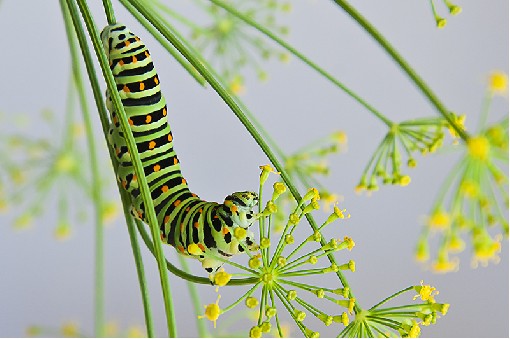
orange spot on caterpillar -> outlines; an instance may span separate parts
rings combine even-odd
[[[118,147],[115,149],[117,156],[119,155],[121,151],[119,147]]]
[[[127,183],[127,181],[126,180],[122,180],[122,185],[124,189],[126,189]]]
[[[138,211],[138,215],[140,219],[143,219],[143,211]]]
[[[166,215],[168,216],[165,216],[164,221],[165,225],[166,224],[170,221],[170,216]]]
[[[229,229],[226,227],[225,226],[222,230],[222,234],[225,235],[229,233],[230,233]]]
[[[181,204],[181,200],[177,200],[174,202],[174,206],[177,207]]]
[[[200,225],[198,224],[200,223],[196,222],[193,224],[194,227],[198,229]]]
[[[174,139],[173,138],[171,134],[168,134],[168,142],[170,142]]]
[[[187,183],[185,179],[183,177],[182,179],[182,184],[186,184]]]
[[[155,76],[154,79],[155,84],[158,85],[159,84],[159,80],[157,76]]]
[[[199,243],[200,244],[197,244],[200,249],[204,252],[205,252],[205,246],[204,245]]]
[[[204,212],[203,211],[201,207],[198,211],[200,213]]]
[[[133,126],[134,124],[131,118],[128,118],[128,121],[129,125]]]
[[[150,141],[148,146],[150,150],[151,149],[154,149],[156,146],[156,142],[154,141]]]
[[[127,85],[124,85],[123,90],[124,92],[129,93],[130,91]]]
[[[180,227],[181,233],[184,229],[184,223],[182,223],[181,222]]]
[[[160,239],[163,241],[167,238],[165,236],[162,232],[160,235]]]
[[[125,43],[125,47],[128,47],[130,44],[129,40],[127,40],[123,43]]]
[[[132,56],[132,63],[136,63],[138,61],[136,57],[137,56]]]
[[[148,59],[150,55],[148,51],[145,51],[145,55]]]
[[[124,61],[121,59],[118,64],[121,66],[125,65],[124,64]]]
[[[166,116],[167,115],[167,111],[166,107],[164,108],[163,109],[163,116]]]
[[[112,120],[112,121],[114,124],[115,125],[119,124],[118,123],[118,119],[117,116],[114,116]]]
[[[174,157],[174,164],[175,166],[178,162],[178,161],[177,157]]]
[[[167,187],[169,186],[165,185],[161,188],[162,192],[167,192],[169,188]]]
[[[230,208],[230,210],[232,213],[236,213],[238,210],[237,206],[236,205],[232,205]]]
[[[153,166],[153,168],[154,172],[158,172],[161,168],[159,164],[157,164]]]
[[[139,83],[139,87],[140,91],[143,91],[145,86],[143,81]]]
[[[137,36],[135,36],[135,40],[138,41],[140,41],[140,38]]]
[[[219,217],[216,215],[215,214],[213,218],[216,219]]]
[[[189,212],[190,208],[191,207],[188,207],[184,210],[187,212]]]
[[[192,193],[193,198],[194,197],[198,197],[198,195],[194,193]]]
[[[137,178],[136,174],[133,174],[133,176],[132,181],[136,181],[137,179]]]
[[[184,247],[179,245],[177,248],[180,252],[184,254],[185,253],[184,248]]]
[[[153,120],[152,119],[151,115],[147,115],[146,118],[145,122],[148,124],[149,123]]]

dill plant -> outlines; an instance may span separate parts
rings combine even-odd
[[[199,313],[200,304],[195,284],[209,284],[208,279],[190,274],[184,261],[181,270],[164,258],[154,208],[139,156],[99,38],[99,30],[85,0],[60,0],[73,62],[72,79],[84,118],[92,189],[89,193],[94,205],[96,235],[95,336],[115,335],[121,332],[109,330],[104,320],[103,233],[104,217],[114,208],[103,202],[96,147],[83,87],[86,82],[81,74],[79,52],[84,61],[105,136],[108,128],[108,119],[92,53],[96,55],[127,141],[148,214],[149,229],[129,214],[129,199],[119,186],[143,302],[147,337],[155,336],[146,280],[138,239],[141,238],[157,262],[165,308],[167,333],[171,338],[178,335],[168,271],[188,281],[198,318],[197,326],[202,337],[210,334],[202,325],[204,318],[216,323],[239,307],[258,310],[254,325],[244,333],[254,338],[264,335],[284,336],[285,332],[279,317],[288,315],[304,337],[318,337],[321,331],[306,323],[313,316],[324,326],[333,326],[341,337],[403,336],[418,337],[423,326],[429,326],[448,312],[449,304],[436,302],[437,290],[430,285],[413,285],[396,292],[370,308],[364,309],[359,303],[346,277],[356,271],[355,262],[347,257],[356,243],[348,236],[326,240],[321,230],[350,216],[336,205],[336,197],[314,177],[328,173],[328,166],[320,162],[339,149],[346,137],[338,133],[287,156],[237,96],[244,86],[243,67],[255,69],[261,79],[267,78],[257,59],[251,59],[242,44],[258,51],[261,59],[277,56],[284,62],[291,55],[302,61],[359,103],[388,128],[388,132],[368,162],[356,190],[377,191],[378,183],[408,186],[411,177],[402,171],[402,163],[413,169],[416,165],[415,153],[432,153],[442,146],[446,129],[466,148],[463,176],[456,187],[452,180],[449,184],[455,191],[449,211],[445,211],[446,190],[440,196],[418,245],[417,258],[428,259],[428,238],[434,225],[445,232],[435,267],[438,271],[454,270],[446,254],[460,248],[457,229],[470,230],[476,260],[484,264],[494,258],[500,247],[500,237],[490,238],[486,225],[499,223],[508,236],[508,224],[499,200],[509,196],[503,185],[508,179],[501,167],[508,164],[508,119],[487,127],[484,120],[474,137],[464,129],[462,116],[451,113],[423,80],[376,29],[346,1],[334,1],[382,46],[439,112],[439,116],[396,122],[391,120],[333,76],[278,36],[287,33],[287,28],[276,24],[274,11],[289,11],[290,4],[270,0],[239,7],[222,0],[198,3],[212,19],[212,26],[201,26],[158,1],[118,0],[201,85],[208,84],[216,91],[255,140],[275,168],[267,164],[260,169],[259,252],[248,254],[243,263],[226,262],[225,271],[217,272],[214,281],[222,292],[230,286],[245,286],[247,291],[229,305],[222,305],[220,295]],[[52,150],[57,156],[51,167],[58,178],[69,175],[79,182],[85,181],[72,159],[56,150]],[[504,74],[492,75],[484,117],[494,93],[507,90]],[[334,210],[321,224],[317,224],[312,214],[321,207],[322,196],[322,207]],[[175,20],[192,29],[192,37],[189,41],[170,23]],[[116,23],[114,8],[109,0],[103,0],[107,22]],[[279,50],[269,46],[266,41],[242,31],[248,26],[278,45]],[[83,335],[72,322],[62,327],[61,334],[69,336]],[[310,233],[305,239],[295,239],[293,230],[310,226]],[[271,172],[283,181],[275,181],[271,195],[264,188]],[[444,27],[446,22],[437,12],[433,0],[430,4],[438,27]],[[444,4],[452,15],[460,14],[460,7],[444,0]],[[239,47],[239,55],[225,54],[229,42]],[[321,276],[321,285],[300,280],[314,275]],[[461,208],[466,203],[473,217],[467,223]],[[320,307],[323,303],[338,306],[334,314]],[[45,146],[25,139],[19,147]],[[409,298],[396,306],[387,307],[386,303],[399,301],[403,294]],[[73,140],[71,125],[68,121],[65,140]],[[28,334],[41,335],[41,328],[33,327]],[[488,180],[492,185],[480,187],[473,183]],[[10,202],[0,195],[0,209]],[[312,188],[302,196],[298,187]],[[64,214],[68,198],[63,198],[61,205]],[[28,209],[27,219],[37,214]],[[75,157],[79,151],[67,148]],[[192,47],[193,41],[198,42],[198,50]],[[65,234],[65,230],[57,229],[57,234]],[[271,197],[261,204],[267,193]],[[6,172],[21,173],[8,168]]]

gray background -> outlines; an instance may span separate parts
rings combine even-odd
[[[386,132],[386,128],[346,95],[294,58],[287,66],[275,61],[263,66],[271,76],[267,84],[257,83],[254,73],[247,73],[248,90],[243,99],[284,149],[291,152],[315,139],[339,129],[348,132],[349,152],[334,156],[331,162],[331,175],[322,182],[346,198],[342,204],[353,217],[339,226],[340,237],[348,233],[356,242],[355,250],[339,254],[339,261],[349,258],[356,260],[357,272],[346,275],[362,306],[368,307],[399,289],[424,280],[440,289],[438,300],[451,303],[450,312],[433,326],[421,328],[424,336],[477,337],[508,337],[508,243],[503,241],[500,264],[474,270],[469,267],[471,256],[469,248],[461,254],[460,272],[437,276],[413,262],[413,250],[420,228],[420,220],[429,210],[441,182],[455,160],[446,154],[418,158],[418,167],[410,172],[413,182],[406,189],[386,187],[369,198],[354,194],[353,190],[368,158]],[[428,1],[403,1],[351,1],[354,5],[386,36],[447,105],[450,109],[467,115],[467,127],[474,130],[484,93],[486,76],[493,68],[508,72],[508,4],[507,0],[479,1],[457,1],[464,9],[460,16],[451,18],[443,31],[435,28]],[[29,231],[15,232],[11,227],[13,213],[0,216],[0,336],[22,336],[30,323],[57,329],[64,321],[75,319],[89,336],[93,327],[93,228],[91,223],[76,223],[72,239],[61,244],[51,237],[56,221],[55,202],[50,200],[47,213]],[[211,89],[203,90],[116,4],[117,18],[130,26],[150,47],[170,109],[169,116],[184,173],[193,189],[206,199],[217,200],[236,190],[256,189],[259,165],[268,162],[241,125]],[[348,17],[329,1],[295,1],[291,13],[280,18],[291,27],[290,42],[361,95],[395,121],[436,114],[430,105],[380,48]],[[58,2],[4,0],[0,7],[0,111],[18,116],[37,116],[41,109],[49,107],[63,116],[70,60]],[[124,328],[131,324],[143,325],[143,312],[127,232],[120,217],[106,232],[106,316]],[[196,336],[195,322],[184,281],[170,277],[178,309],[179,335]],[[156,266],[149,254],[144,254],[158,334],[165,335],[163,309]],[[507,99],[498,98],[493,104],[490,118],[494,120],[508,113]],[[213,287],[200,287],[203,303],[210,303],[216,299]],[[99,26],[105,23],[99,1],[90,1]],[[182,1],[174,6],[187,15],[197,15]],[[103,156],[103,177],[113,179],[109,165]],[[321,336],[335,336],[340,329],[321,330]],[[0,125],[0,133],[13,130],[3,119]],[[225,156],[224,147],[234,147],[235,155]],[[50,131],[36,128],[30,133],[48,135]],[[234,297],[240,293],[223,291],[224,298]],[[167,248],[167,258],[177,260],[172,250]],[[109,196],[114,197],[113,184],[108,184]],[[95,128],[100,131],[98,119],[94,117]],[[105,146],[98,132],[99,146]]]

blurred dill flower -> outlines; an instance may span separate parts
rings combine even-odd
[[[30,227],[34,219],[43,213],[55,209],[48,206],[51,195],[56,195],[56,203],[57,217],[59,221],[54,230],[54,236],[60,240],[67,239],[71,233],[69,202],[73,202],[72,206],[86,206],[75,202],[81,198],[91,199],[90,179],[86,169],[83,165],[84,149],[82,126],[74,122],[74,110],[69,110],[65,118],[56,117],[52,111],[45,110],[40,113],[40,120],[33,118],[32,124],[25,127],[34,128],[37,124],[37,130],[48,131],[48,137],[37,137],[31,132],[24,132],[21,128],[17,131],[0,136],[0,179],[7,178],[3,182],[10,184],[0,185],[0,211],[5,210],[10,206],[15,207],[14,214],[22,207],[22,212],[14,219],[13,228],[22,229]],[[116,214],[116,207],[111,203],[105,203],[104,214],[104,219],[112,219]],[[63,119],[63,124],[58,121]]]
[[[431,267],[433,271],[444,273],[458,270],[459,258],[450,258],[450,254],[462,252],[467,247],[463,235],[468,234],[473,253],[472,266],[485,266],[490,262],[498,263],[502,234],[508,235],[508,117],[489,126],[485,126],[490,105],[495,93],[506,90],[506,75],[492,72],[485,98],[484,109],[480,116],[480,123],[477,134],[469,137],[462,147],[464,155],[447,176],[426,223],[416,249],[416,259],[423,261],[428,261],[429,240],[435,234],[439,234],[440,242],[437,257],[433,262]],[[498,224],[501,228],[501,233],[493,231]]]
[[[369,161],[355,190],[358,192],[366,191],[370,192],[379,190],[378,181],[387,184],[406,186],[410,183],[411,179],[409,175],[403,174],[401,168],[403,163],[407,164],[407,167],[412,168],[416,167],[417,163],[413,154],[419,152],[423,155],[437,151],[443,144],[444,135],[443,128],[448,126],[444,118],[422,118],[406,121],[398,124],[394,124],[381,142]],[[456,119],[457,124],[464,120]]]
[[[434,297],[439,293],[435,287],[428,285],[424,285],[422,280],[420,285],[411,286],[396,293],[385,299],[368,310],[362,310],[358,313],[353,321],[347,325],[345,329],[337,336],[342,337],[393,337],[397,336],[413,338],[420,336],[421,330],[421,326],[427,326],[435,324],[440,315],[446,315],[450,305],[436,302]],[[405,293],[413,291],[419,293],[412,298],[413,301],[419,299],[423,303],[407,304],[385,308],[381,307],[386,303]]]
[[[79,328],[77,323],[73,321],[67,321],[62,325],[60,330],[61,334],[65,337],[76,337],[80,336],[79,332]]]
[[[28,338],[29,337],[35,337],[41,335],[42,331],[42,329],[38,326],[32,325],[28,327],[25,332]]]
[[[340,282],[335,276],[344,271],[355,272],[355,261],[347,260],[340,264],[328,262],[328,257],[343,250],[350,250],[356,245],[348,235],[340,239],[333,238],[326,242],[321,230],[338,219],[346,218],[346,214],[336,206],[327,219],[314,231],[303,239],[298,239],[295,232],[301,221],[308,214],[320,208],[319,201],[320,195],[317,189],[310,189],[286,219],[278,238],[270,229],[276,226],[273,218],[278,208],[275,203],[282,195],[281,183],[275,183],[269,201],[259,206],[259,235],[261,240],[258,254],[245,251],[248,256],[246,267],[229,261],[225,264],[239,268],[243,273],[232,273],[231,276],[256,278],[253,285],[245,293],[229,306],[224,307],[220,306],[220,297],[213,303],[205,306],[205,313],[198,318],[206,318],[216,324],[221,316],[241,304],[252,310],[258,308],[259,313],[256,325],[249,330],[249,337],[259,337],[263,335],[270,335],[276,330],[280,336],[284,336],[281,321],[284,312],[288,313],[304,336],[317,336],[318,332],[307,327],[304,320],[311,315],[328,326],[334,323],[348,323],[349,315],[353,314],[356,301],[351,295],[348,286],[339,286]],[[339,314],[328,314],[320,309],[320,303],[337,305]],[[268,174],[275,171],[269,166],[261,166],[261,193]],[[321,276],[320,283],[310,283],[308,277]],[[261,293],[256,296],[257,290]]]
[[[81,329],[78,323],[74,321],[64,321],[59,329],[55,328],[43,327],[34,325],[27,327],[26,332],[27,336],[32,337],[54,337],[58,336],[74,338],[81,337],[93,337],[85,331]],[[121,330],[116,321],[110,321],[104,325],[104,336],[113,338],[117,337],[134,338],[138,338],[147,337],[144,329],[137,325],[129,325],[125,330]]]
[[[444,28],[447,24],[447,20],[443,17],[439,15],[437,11],[433,0],[429,0],[432,12],[435,20],[436,26],[436,27],[440,28]],[[461,13],[463,9],[459,6],[452,3],[451,1],[447,0],[441,0],[445,7],[447,7],[448,11],[450,15],[455,16]]]
[[[324,137],[316,140],[298,150],[285,158],[284,162],[285,168],[290,177],[297,182],[301,182],[304,187],[317,187],[322,203],[321,205],[325,212],[330,212],[336,203],[343,201],[343,197],[331,191],[322,185],[318,177],[329,175],[330,171],[328,161],[329,156],[347,150],[347,135],[342,131],[336,131]],[[278,208],[274,216],[276,222],[273,231],[278,232],[282,230],[280,226],[284,225],[287,211],[294,200],[290,192],[286,191],[276,202]]]
[[[267,80],[268,75],[260,65],[260,61],[276,58],[282,62],[288,62],[290,57],[288,53],[276,48],[262,37],[257,35],[253,29],[244,22],[214,4],[206,5],[199,4],[199,8],[205,12],[211,21],[207,24],[198,23],[184,17],[157,0],[154,4],[172,19],[185,25],[191,32],[191,38],[206,58],[225,80],[234,94],[241,94],[245,91],[244,70],[254,70],[261,81]],[[261,0],[228,1],[236,10],[264,25],[268,30],[285,35],[289,32],[288,27],[278,22],[278,14],[290,12],[292,6],[290,1]]]
[[[502,72],[500,71],[493,71],[489,76],[488,82],[489,82],[488,86],[491,94],[495,95],[499,94],[500,95],[506,95],[508,91],[508,76]]]

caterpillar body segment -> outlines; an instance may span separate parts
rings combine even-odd
[[[188,184],[181,173],[179,160],[174,150],[173,137],[167,119],[167,108],[165,99],[160,90],[160,82],[149,52],[144,43],[125,26],[118,23],[104,28],[101,34],[102,43],[109,60],[111,70],[142,162],[144,173],[148,183],[163,241],[175,247],[178,252],[199,259],[207,272],[214,273],[232,256],[247,249],[252,250],[256,248],[252,233],[248,231],[238,232],[237,228],[248,229],[256,219],[254,209],[258,203],[258,194],[248,191],[236,192],[226,197],[223,203],[210,202],[204,201],[189,190]],[[118,161],[117,178],[125,190],[130,193],[132,213],[135,217],[147,223],[145,208],[132,162],[123,133],[120,128],[119,118],[113,107],[108,89],[106,95],[106,103],[111,119],[108,141]]]

